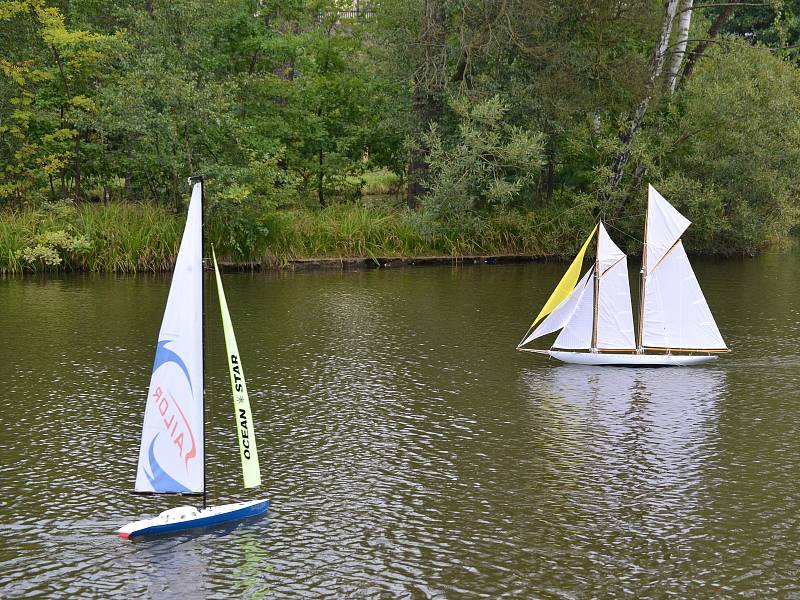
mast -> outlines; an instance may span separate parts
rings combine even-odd
[[[649,200],[645,215],[644,238],[642,252],[642,265],[639,278],[639,314],[637,336],[637,353],[643,353],[643,345],[642,341],[643,337],[644,313],[645,295],[645,287],[647,272],[647,237],[649,217]]]
[[[594,283],[593,314],[593,323],[591,347],[591,352],[597,352],[598,343],[597,342],[598,320],[599,285],[600,275],[600,236],[599,233],[597,237],[596,248]]]
[[[206,459],[206,445],[205,424],[206,420],[205,395],[205,348],[206,344],[205,309],[204,277],[202,272],[204,269],[204,258],[201,261],[201,296],[202,348],[201,352],[202,360],[202,409],[203,441],[203,510],[207,507]],[[203,211],[204,207],[204,177],[203,175],[189,177],[189,181],[199,181],[201,188],[200,218],[201,228],[201,256],[205,243]]]

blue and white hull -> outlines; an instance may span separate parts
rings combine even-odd
[[[194,507],[188,506],[177,507],[163,512],[156,517],[132,522],[119,529],[117,533],[119,537],[128,538],[173,533],[230,522],[260,515],[266,512],[269,506],[269,500],[254,500],[198,510]]]

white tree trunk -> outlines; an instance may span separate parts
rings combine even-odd
[[[678,33],[675,47],[669,72],[668,83],[670,94],[675,91],[677,83],[677,77],[684,59],[686,51],[693,10],[693,0],[683,0],[681,4],[681,8]]]
[[[612,162],[611,169],[612,173],[610,183],[611,189],[616,189],[622,180],[624,172],[630,157],[630,146],[641,124],[654,93],[656,83],[663,70],[672,30],[672,26],[677,10],[678,0],[666,0],[664,4],[664,15],[661,32],[651,60],[649,75],[642,98],[635,109],[633,117],[627,128],[619,136],[622,145],[622,149]]]

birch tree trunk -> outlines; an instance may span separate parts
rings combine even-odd
[[[693,10],[693,0],[683,0],[681,4],[681,9],[679,21],[679,26],[675,48],[673,52],[671,64],[669,72],[668,85],[670,93],[674,93],[677,83],[677,77],[684,59],[686,51]]]
[[[416,125],[413,135],[415,144],[408,171],[407,202],[409,208],[414,209],[420,196],[425,193],[424,180],[428,171],[428,149],[423,142],[423,135],[429,129],[431,122],[437,121],[441,116],[443,109],[441,94],[445,84],[446,53],[445,49],[446,21],[445,0],[425,0],[419,42],[419,54],[413,80],[414,86],[412,105],[416,120]]]
[[[672,25],[676,14],[678,0],[666,0],[664,17],[662,22],[661,33],[650,63],[649,75],[642,98],[636,108],[632,119],[628,126],[620,133],[619,138],[622,143],[622,149],[612,161],[610,185],[612,191],[618,187],[624,175],[625,170],[630,158],[630,146],[642,122],[653,96],[656,83],[663,69],[672,29]]]

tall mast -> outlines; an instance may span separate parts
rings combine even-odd
[[[644,317],[645,291],[645,286],[647,274],[647,237],[649,217],[649,198],[646,210],[645,217],[644,236],[642,254],[642,266],[640,271],[639,308],[639,314],[637,336],[637,352],[640,353],[644,350],[642,348]]]
[[[202,360],[202,397],[203,451],[203,509],[207,508],[206,458],[206,429],[205,424],[206,420],[205,395],[205,353],[206,339],[205,316],[204,269],[204,259],[201,259],[201,312],[202,334],[202,348],[201,352]],[[199,181],[201,188],[200,216],[201,228],[201,257],[205,244],[203,209],[204,209],[204,177],[203,175],[189,177],[189,181]]]
[[[600,232],[597,236],[596,247],[594,283],[593,312],[593,324],[591,348],[592,352],[596,352],[597,350],[598,313],[599,297],[599,289],[600,267],[599,257],[600,253]]]

